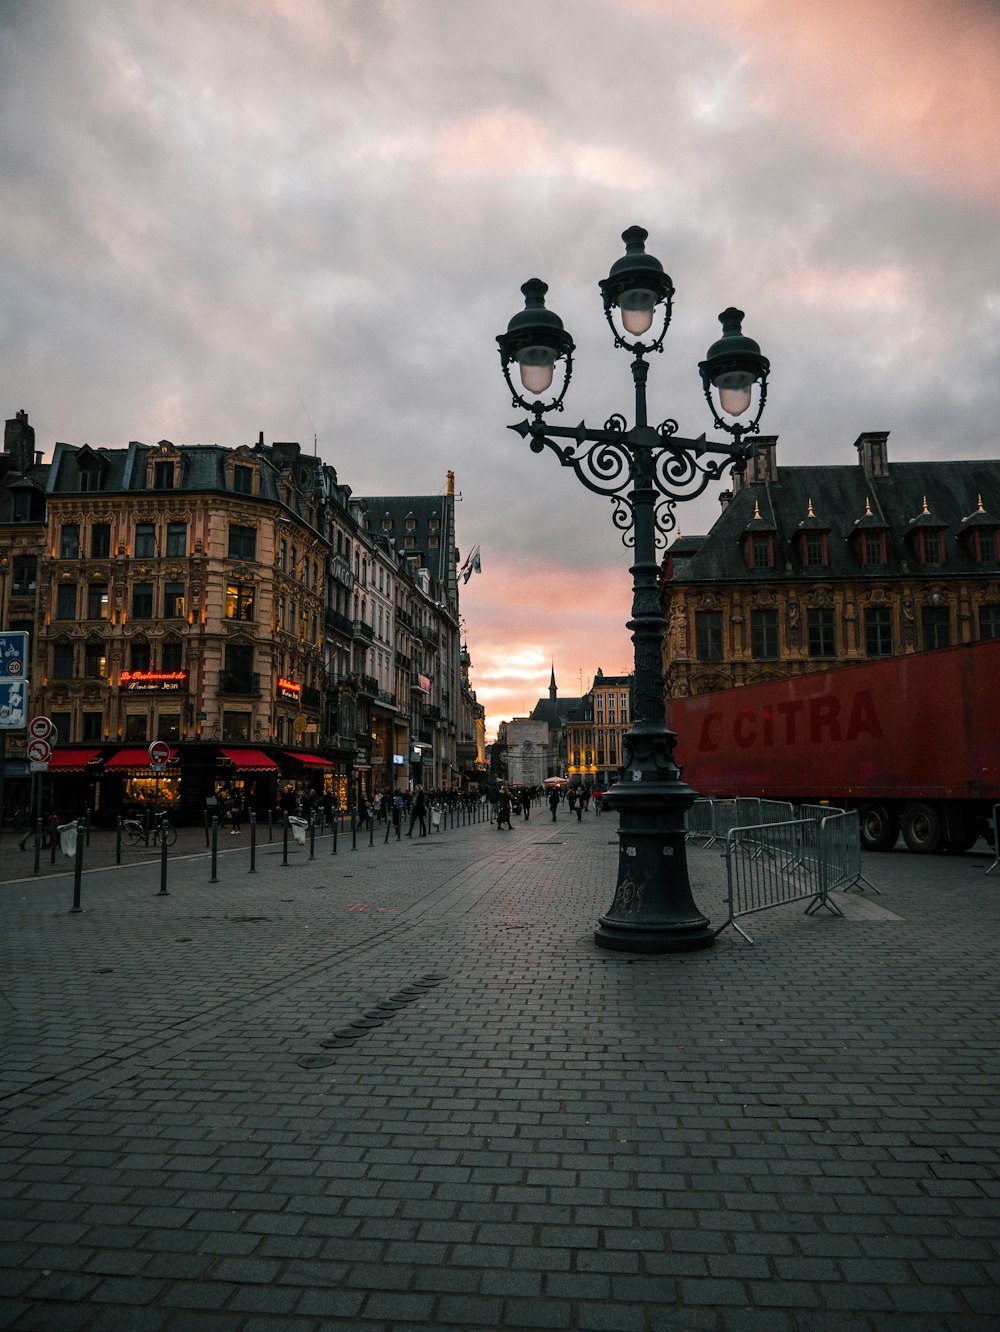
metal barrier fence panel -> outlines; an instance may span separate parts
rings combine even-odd
[[[994,861],[986,870],[987,875],[1000,864],[1000,822],[998,822],[998,816],[1000,816],[1000,804],[993,806],[992,817],[993,847],[994,845]]]
[[[728,833],[726,847],[728,901],[729,915],[720,930],[731,924],[750,944],[754,940],[737,922],[737,918],[756,912],[798,901],[806,901],[808,913],[824,905],[837,914],[843,914],[827,899],[822,870],[823,854],[819,846],[821,832],[814,820],[790,820],[782,823],[760,824],[734,828]]]
[[[693,804],[685,813],[685,829],[688,839],[705,839],[705,844],[710,845],[716,840],[715,823],[715,800],[702,797],[695,800]]]
[[[879,894],[878,889],[861,873],[860,816],[857,810],[828,813],[820,821],[820,843],[823,859],[824,891],[828,893],[838,888],[848,890],[853,888],[863,892],[866,887]]]

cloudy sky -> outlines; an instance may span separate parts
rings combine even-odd
[[[0,411],[26,409],[47,454],[56,440],[120,447],[131,440],[238,445],[264,437],[313,443],[357,494],[438,493],[456,470],[460,551],[481,545],[483,569],[461,591],[475,687],[491,722],[524,712],[546,691],[553,661],[561,695],[580,693],[600,665],[608,674],[629,668],[629,563],[606,501],[590,494],[548,452],[537,457],[505,425],[519,419],[500,376],[495,337],[521,305],[520,283],[538,275],[579,347],[565,423],[633,413],[628,357],[613,350],[595,285],[622,252],[621,231],[639,223],[678,289],[666,354],[652,363],[650,419],[676,418],[687,436],[711,428],[695,368],[718,332],[717,312],[735,303],[773,366],[764,430],[779,437],[779,462],[851,462],[860,431],[890,430],[890,459],[996,456],[1000,404],[1000,6],[984,0],[568,0],[0,0]],[[718,512],[717,486],[678,512],[682,532],[706,531]]]

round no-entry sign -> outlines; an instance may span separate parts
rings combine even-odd
[[[28,757],[31,762],[46,762],[51,758],[52,748],[46,739],[33,739],[28,743],[27,750]]]
[[[167,762],[169,755],[169,747],[167,743],[162,741],[154,741],[149,746],[148,751],[150,762],[156,765],[161,765]]]
[[[54,725],[51,719],[46,716],[36,716],[29,721],[28,728],[29,734],[32,739],[41,740],[45,740],[49,738],[54,730]]]

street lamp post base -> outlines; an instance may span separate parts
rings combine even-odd
[[[717,936],[693,899],[688,875],[683,815],[694,799],[694,792],[681,781],[661,781],[615,789],[613,804],[620,814],[619,875],[613,902],[594,933],[595,944],[605,949],[646,954],[695,951],[712,947]]]

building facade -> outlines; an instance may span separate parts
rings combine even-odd
[[[154,804],[196,818],[223,792],[262,812],[275,807],[286,785],[330,793],[341,808],[353,807],[359,792],[401,787],[414,778],[442,785],[458,781],[455,744],[462,712],[457,579],[439,564],[436,579],[372,530],[368,505],[339,483],[334,469],[291,442],[234,447],[131,443],[123,449],[55,444],[50,464],[41,462],[26,414],[20,411],[7,425],[0,468],[0,611],[3,627],[30,633],[29,714],[51,717],[60,741],[50,763],[48,803],[100,812]],[[415,678],[437,707],[426,765],[410,761],[429,719],[412,701]],[[7,733],[5,777],[23,778],[25,732]],[[147,749],[153,739],[167,741],[171,755],[163,772],[151,772]],[[443,535],[452,561],[455,554],[452,499]],[[5,806],[23,802],[24,792],[7,789]]]
[[[570,783],[598,787],[604,790],[617,781],[623,758],[622,738],[631,726],[633,675],[606,676],[599,667],[591,688],[582,701],[581,716],[566,723],[568,764],[567,772]]]
[[[887,433],[869,432],[858,438],[856,465],[777,466],[776,438],[763,438],[744,478],[734,474],[734,490],[721,495],[723,511],[707,536],[679,538],[667,550],[661,583],[661,604],[666,624],[663,655],[667,697],[679,697],[867,660],[1000,636],[1000,463],[994,460],[889,462]]]

